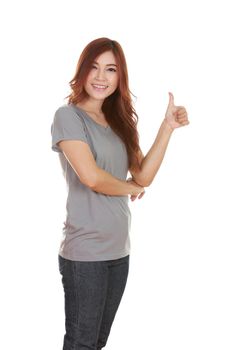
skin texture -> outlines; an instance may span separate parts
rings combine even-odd
[[[141,160],[141,167],[139,172],[134,172],[130,170],[132,177],[127,179],[127,182],[133,185],[141,186],[141,191],[139,193],[130,196],[131,201],[134,201],[136,198],[141,199],[145,193],[144,187],[149,186],[152,182],[163,160],[171,135],[175,129],[189,124],[188,115],[185,106],[176,106],[174,103],[174,95],[169,91],[169,100],[166,112],[154,142],[145,157],[141,152],[139,156]],[[78,106],[85,110],[96,121],[105,126],[108,124],[102,111],[102,106],[104,99],[111,95],[117,89],[119,78],[114,55],[110,50],[100,55],[96,58],[86,80],[84,87],[89,96],[86,100],[78,104]],[[105,90],[98,91],[93,88],[93,84],[98,84],[108,86]]]
[[[89,96],[88,99],[76,105],[87,111],[90,115],[94,117],[97,122],[100,122],[106,125],[106,121],[104,115],[102,111],[102,106],[104,99],[111,95],[117,88],[119,79],[118,72],[116,65],[116,60],[114,55],[111,51],[107,51],[95,58],[95,63],[93,63],[92,67],[87,77],[84,87]],[[98,91],[93,88],[92,84],[97,84],[109,86],[104,90]]]
[[[138,171],[128,169],[132,176],[123,183],[110,174],[105,172],[101,169],[97,169],[97,176],[98,181],[92,181],[96,184],[94,190],[104,193],[107,190],[110,195],[112,190],[115,193],[120,192],[129,193],[131,201],[134,201],[136,198],[141,199],[145,193],[144,187],[148,187],[152,182],[162,162],[171,136],[175,129],[189,124],[187,112],[185,106],[176,106],[174,102],[174,95],[169,91],[169,100],[166,112],[156,137],[151,147],[145,156],[140,149],[139,155],[141,167]],[[77,105],[84,110],[97,122],[105,126],[108,124],[102,111],[102,105],[105,99],[115,91],[118,85],[119,78],[114,55],[111,51],[107,51],[97,57],[87,77],[84,87],[88,94],[88,98]],[[61,145],[68,159],[70,159],[72,164],[78,163],[75,168],[81,167],[80,163],[85,167],[85,160],[79,162],[76,154],[83,152],[75,152],[76,144],[72,141],[65,141]],[[97,90],[93,88],[93,84],[105,85],[107,88],[103,90]],[[105,181],[103,184],[100,180],[105,176]],[[78,174],[83,172],[79,169]],[[87,174],[84,168],[83,173]],[[80,145],[76,147],[85,147]]]
[[[188,114],[185,107],[183,106],[175,106],[174,101],[174,97],[172,93],[170,91],[169,93],[169,101],[167,109],[165,115],[165,120],[171,128],[173,130],[175,129],[189,124],[188,115]]]
[[[128,179],[130,182],[134,181],[137,183],[142,184],[141,180],[146,181],[146,184],[148,187],[153,180],[161,164],[164,157],[165,153],[170,137],[174,130],[178,128],[189,124],[188,115],[185,106],[176,106],[174,103],[174,98],[173,94],[169,91],[169,100],[167,108],[164,119],[161,125],[155,140],[152,146],[146,156],[142,159],[140,172],[135,174],[131,173],[133,176],[132,178]],[[144,190],[139,196],[131,195],[131,201],[134,201],[136,198],[141,199],[145,193]],[[143,185],[145,186],[145,182]]]
[[[141,163],[141,167],[139,172],[130,171],[132,177],[126,180],[127,182],[133,185],[138,185],[142,187],[137,189],[137,194],[131,194],[130,198],[133,202],[136,198],[141,199],[145,193],[144,187],[148,187],[152,182],[161,164],[165,154],[168,144],[170,138],[172,134],[175,129],[189,124],[187,110],[182,106],[176,106],[174,103],[174,97],[172,93],[169,93],[169,100],[167,108],[164,119],[160,127],[154,142],[152,146],[148,152],[145,157],[141,152],[140,155]],[[105,92],[101,92],[102,95]],[[95,75],[94,78],[95,81]]]
[[[126,181],[122,181],[97,166],[90,151],[88,146],[77,140],[64,140],[59,143],[59,145],[70,164],[81,180],[84,183],[95,191],[102,193],[118,195],[139,195],[144,189],[142,186],[134,182],[130,183]],[[85,100],[76,105],[84,110],[98,123],[106,126],[106,120],[104,114],[101,109],[104,100],[114,92],[118,86],[119,78],[115,57],[111,51],[108,51],[96,57],[85,82],[84,87],[88,95]],[[107,89],[101,90],[99,91],[93,88],[93,84],[107,85]],[[88,178],[86,174],[91,174]],[[87,169],[92,169],[91,171],[87,171]]]

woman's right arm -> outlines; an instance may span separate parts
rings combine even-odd
[[[145,190],[144,188],[132,181],[130,182],[124,181],[113,176],[101,168],[97,166],[95,160],[88,144],[85,142],[78,140],[62,140],[57,144],[62,151],[64,155],[75,172],[79,178],[81,182],[90,188],[94,191],[109,195],[117,195],[121,196],[126,195],[138,195]]]

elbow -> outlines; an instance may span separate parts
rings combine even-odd
[[[146,174],[142,172],[135,177],[135,179],[133,176],[133,180],[139,185],[143,187],[149,187],[152,183],[157,173],[158,170],[158,168],[154,174]]]
[[[149,187],[152,181],[148,181],[150,180],[145,177],[132,177],[133,180],[140,186],[145,187]]]
[[[93,171],[87,172],[84,173],[86,174],[79,174],[79,178],[82,183],[83,184],[93,190],[94,189],[96,188],[97,184],[97,172],[92,170]]]
[[[155,177],[154,175],[154,177],[146,178],[144,179],[143,184],[144,182],[144,187],[149,187],[152,183]]]
[[[93,171],[93,172],[83,179],[83,183],[88,187],[93,190],[97,190],[96,189],[98,185],[98,180],[97,171]]]
[[[149,187],[150,186],[152,181],[145,180],[143,181],[142,182],[141,186],[145,187]]]
[[[89,177],[89,178],[83,181],[83,185],[84,184],[92,190],[95,190],[97,186],[97,183],[94,177]]]

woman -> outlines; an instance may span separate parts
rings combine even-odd
[[[65,299],[65,332],[63,350],[80,349],[101,349],[106,345],[110,330],[125,288],[129,269],[130,240],[129,235],[131,220],[131,213],[128,206],[129,194],[132,201],[143,196],[145,192],[144,188],[151,184],[161,164],[171,135],[174,129],[189,124],[185,107],[174,105],[174,99],[171,93],[168,107],[157,136],[149,152],[144,156],[140,148],[137,127],[138,117],[132,105],[128,83],[127,65],[123,51],[118,42],[107,38],[99,38],[89,43],[81,53],[74,78],[70,81],[71,93],[68,97],[68,103],[59,107],[55,113],[51,129],[52,137],[52,149],[58,153],[68,190],[66,206],[66,218],[63,229],[63,237],[58,254],[59,264]],[[132,177],[127,179],[128,170]]]

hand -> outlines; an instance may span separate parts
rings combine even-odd
[[[136,198],[141,199],[145,193],[145,189],[143,192],[142,191],[138,197],[136,196],[138,195],[131,195],[130,197],[131,201],[134,201]]]
[[[187,125],[189,124],[187,111],[186,111],[185,107],[181,106],[175,106],[174,103],[174,97],[172,93],[170,91],[169,94],[169,101],[167,109],[165,116],[165,120],[171,128],[173,130],[176,128]]]
[[[130,195],[131,202],[132,200],[133,202],[136,198],[141,199],[145,193],[145,190],[138,195],[140,196],[136,195]],[[125,181],[133,183],[134,184],[138,185],[132,178],[132,177],[129,178]]]

